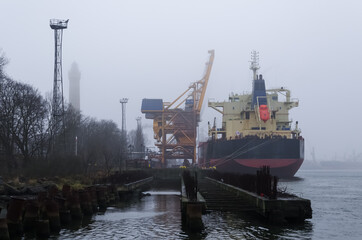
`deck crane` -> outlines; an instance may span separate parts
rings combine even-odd
[[[166,167],[168,159],[182,159],[186,160],[191,159],[192,163],[196,164],[196,150],[197,128],[200,121],[200,114],[204,98],[214,59],[214,50],[209,50],[209,61],[206,63],[205,70],[203,77],[198,81],[191,83],[189,87],[179,96],[173,102],[165,102],[161,99],[143,99],[142,103],[141,112],[145,114],[146,119],[153,119],[154,138],[156,139],[155,147],[156,145],[160,151],[159,158],[163,167]]]

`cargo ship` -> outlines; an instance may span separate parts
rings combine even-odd
[[[294,124],[289,118],[289,110],[299,105],[299,100],[291,98],[290,90],[282,87],[274,89],[266,89],[263,76],[258,74],[259,66],[258,53],[253,50],[250,68],[253,72],[252,89],[252,93],[238,94],[230,93],[228,101],[217,102],[215,101],[209,101],[207,105],[222,114],[222,126],[216,126],[216,117],[213,124],[209,124],[209,139],[205,142],[200,142],[199,147],[199,165],[202,167],[215,167],[217,170],[225,172],[234,172],[244,174],[254,174],[263,166],[269,166],[271,174],[283,178],[293,177],[300,167],[304,159],[304,139],[298,126],[298,120]]]

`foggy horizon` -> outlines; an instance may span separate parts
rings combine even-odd
[[[291,98],[299,98],[299,106],[290,111],[290,119],[298,122],[306,142],[305,160],[311,160],[312,148],[317,160],[342,160],[352,158],[361,162],[360,137],[362,131],[358,125],[362,115],[358,107],[361,83],[358,71],[360,67],[362,33],[360,23],[362,3],[355,1],[274,1],[243,2],[237,1],[201,1],[197,2],[141,1],[64,1],[60,4],[45,0],[33,2],[23,1],[1,1],[2,12],[0,19],[4,23],[1,27],[0,47],[10,61],[4,71],[15,80],[29,84],[38,89],[44,96],[52,91],[54,68],[54,32],[49,26],[49,19],[69,19],[68,28],[63,31],[63,73],[64,97],[69,103],[69,71],[73,62],[77,63],[81,75],[80,88],[80,100],[81,112],[87,116],[113,120],[121,129],[121,105],[118,99],[127,98],[127,131],[137,128],[136,118],[141,116],[148,146],[153,146],[152,129],[152,120],[145,119],[140,110],[142,98],[161,98],[165,102],[171,102],[187,89],[190,83],[199,80],[202,76],[209,49],[215,49],[215,58],[205,97],[199,132],[201,137],[207,136],[207,123],[217,117],[217,124],[221,126],[221,115],[207,106],[208,99],[226,101],[231,92],[237,93],[250,92],[252,85],[252,72],[249,68],[250,53],[253,49],[259,52],[260,73],[265,79],[267,89],[285,87],[291,90]]]

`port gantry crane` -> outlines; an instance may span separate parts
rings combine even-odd
[[[154,137],[157,141],[155,145],[159,148],[160,151],[159,158],[163,167],[165,167],[168,159],[191,159],[194,165],[196,162],[196,149],[197,127],[200,120],[200,114],[205,94],[214,59],[214,50],[209,50],[209,61],[206,63],[205,72],[201,80],[194,82],[179,96],[172,102],[165,102],[161,99],[143,99],[142,103],[141,112],[145,114],[146,119],[153,119],[153,123]]]

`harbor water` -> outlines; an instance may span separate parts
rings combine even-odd
[[[292,180],[281,180],[279,186],[287,191],[311,200],[313,211],[313,218],[297,225],[273,226],[268,225],[255,216],[248,214],[243,215],[231,213],[211,212],[204,215],[203,220],[204,228],[199,232],[190,232],[182,226],[179,195],[178,189],[152,189],[148,191],[151,195],[109,208],[105,212],[94,215],[89,219],[85,219],[77,225],[62,230],[58,236],[53,236],[49,239],[347,239],[362,239],[362,171],[323,171],[300,170]],[[26,236],[25,239],[32,239]]]

